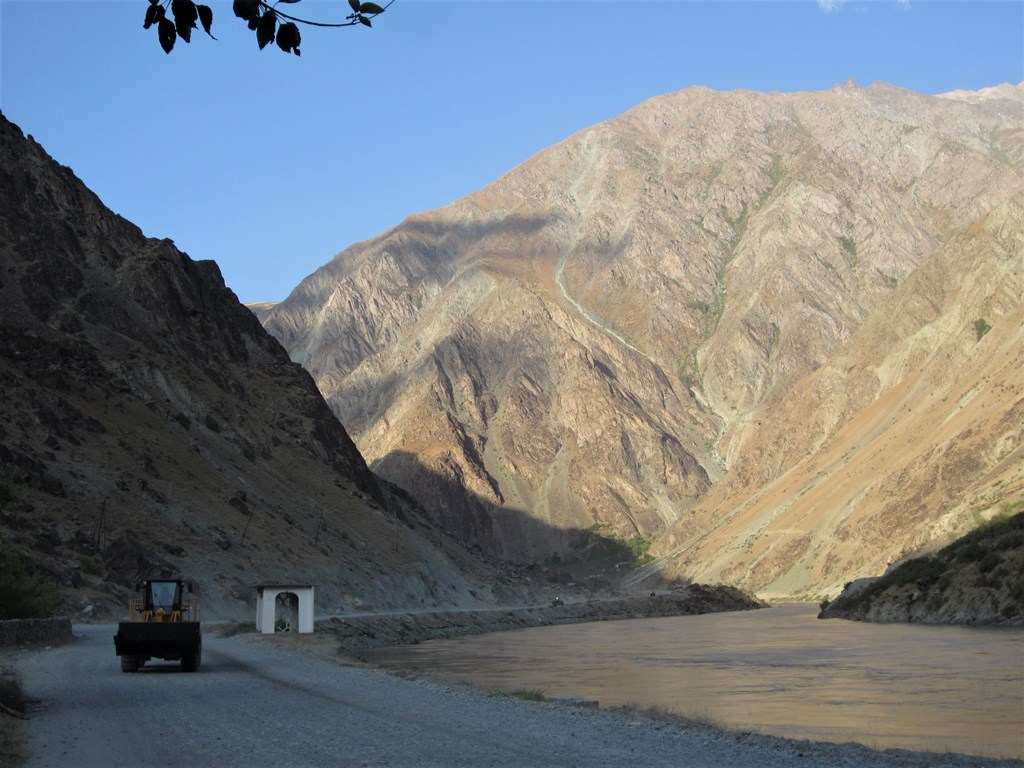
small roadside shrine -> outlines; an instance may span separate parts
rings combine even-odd
[[[280,617],[288,631],[302,633],[314,633],[314,586],[306,584],[263,583],[255,585],[257,592],[257,611],[256,624],[258,632],[271,634],[275,632],[275,627]]]

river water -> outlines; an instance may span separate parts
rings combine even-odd
[[[814,605],[786,605],[756,611],[533,628],[377,650],[372,657],[376,663],[421,669],[426,673],[499,691],[541,691],[547,697],[577,697],[596,700],[603,706],[655,707],[725,727],[794,738],[841,743],[856,742],[874,748],[896,748],[1024,759],[1024,630],[868,623],[817,619]]]

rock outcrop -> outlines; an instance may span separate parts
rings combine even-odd
[[[765,94],[691,89],[657,98],[544,151],[484,189],[437,211],[416,215],[371,241],[354,245],[304,280],[284,302],[260,311],[264,324],[311,373],[376,473],[414,492],[455,535],[498,555],[535,561],[578,555],[595,525],[624,538],[654,534],[657,559],[641,576],[722,581],[774,595],[830,595],[849,579],[874,573],[920,546],[963,532],[997,506],[1024,493],[1024,359],[1024,226],[1022,86],[930,98],[879,83],[863,89],[850,84],[819,93]]]

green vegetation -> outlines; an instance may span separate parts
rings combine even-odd
[[[774,190],[782,180],[784,172],[781,155],[777,153],[771,153],[772,165],[768,172],[771,182],[771,189]],[[765,198],[770,195],[771,190],[766,194]]]
[[[741,203],[740,212],[736,218],[730,218],[728,210],[724,205],[720,207],[721,214],[723,218],[732,228],[737,236],[731,246],[729,257],[720,270],[720,281],[724,274],[724,269],[728,264],[736,248],[743,237],[750,217],[750,212],[747,203],[744,199]]]
[[[623,541],[630,553],[632,561],[634,566],[643,565],[653,561],[655,559],[648,553],[653,540],[653,534],[637,535]]]
[[[856,242],[851,237],[843,236],[839,236],[838,239],[847,255],[851,265],[856,266],[859,260]]]
[[[680,357],[678,363],[677,375],[680,381],[686,386],[691,389],[695,389],[699,387],[701,382],[699,367],[695,350],[685,349]]]
[[[979,318],[975,320],[974,325],[977,341],[979,341],[991,330],[992,326],[983,318]]]
[[[923,589],[937,582],[943,576],[946,566],[944,560],[935,556],[926,556],[909,560],[903,563],[885,577],[889,586],[899,586],[905,584],[914,583]]]
[[[543,691],[539,689],[516,689],[508,694],[512,697],[528,701],[543,702],[547,700]]]
[[[99,558],[89,555],[81,555],[79,558],[79,563],[81,570],[85,573],[96,576],[103,576],[104,572],[104,564]]]
[[[997,590],[1003,588],[1015,603],[1003,607],[1003,618],[1012,618],[1024,614],[1024,575],[1015,564],[1024,545],[1024,500],[1001,504],[999,512],[989,521],[932,555],[907,560],[857,593],[838,598],[830,604],[839,610],[854,612],[888,590],[912,585],[926,597],[928,609],[938,609],[943,601],[943,592],[954,583]],[[824,600],[823,611],[827,604]]]
[[[20,557],[4,542],[0,541],[0,620],[34,618],[46,618],[51,616],[61,601],[61,596],[56,586],[40,574],[31,572],[25,565]]]
[[[614,532],[607,523],[595,523],[587,531],[590,535],[591,559],[607,560],[609,566],[627,561],[631,567],[638,567],[655,560],[648,552],[653,540],[653,534],[641,535],[635,535],[627,539]]]

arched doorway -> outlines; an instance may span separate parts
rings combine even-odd
[[[271,634],[275,632],[275,626],[280,620],[294,632],[309,633],[314,632],[313,619],[313,599],[314,587],[310,585],[280,584],[260,584],[255,586],[257,591],[257,630],[262,633]]]

